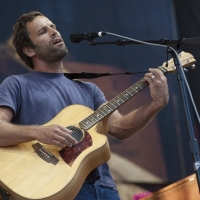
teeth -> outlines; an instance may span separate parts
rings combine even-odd
[[[61,42],[61,40],[57,40],[53,43],[56,44],[60,42]]]

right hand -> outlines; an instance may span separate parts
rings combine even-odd
[[[72,137],[71,135],[72,131],[66,128],[59,125],[57,125],[53,124],[53,125],[46,126],[42,126],[37,129],[37,140],[43,143],[48,144],[55,145],[61,148],[65,147],[66,146],[70,147],[75,144],[77,144],[77,140]]]

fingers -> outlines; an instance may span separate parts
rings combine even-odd
[[[149,84],[153,84],[156,82],[154,81],[158,81],[162,82],[165,81],[166,78],[162,72],[158,69],[149,69],[150,72],[145,74],[144,80],[145,79]]]
[[[67,146],[71,147],[72,145],[77,144],[77,140],[71,135],[72,131],[66,128],[59,125],[50,125],[45,127],[41,126],[40,131],[38,134],[40,135],[38,140],[46,144],[50,144],[55,145],[61,148]]]
[[[167,80],[163,73],[158,69],[149,69],[149,73],[146,73],[144,77],[144,81],[145,80],[149,83],[150,89],[151,94],[153,101],[157,106],[158,107],[162,108],[163,107],[167,104],[169,99],[168,88]]]
[[[77,143],[77,139],[76,141],[71,135],[71,132],[73,132],[68,129],[64,130],[63,130],[57,134],[53,135],[53,138],[57,141],[59,142],[57,143],[62,145],[71,147],[73,145]]]
[[[68,143],[71,143],[72,145],[77,143],[77,141],[72,135],[72,131],[64,127],[60,126],[59,127],[61,131],[59,131],[59,132],[56,136],[55,134],[56,139],[59,138],[58,140],[62,142],[64,142],[64,144],[67,143],[66,145],[68,145]]]
[[[145,74],[144,78],[149,84],[151,89],[152,88],[153,88],[157,90],[161,87],[164,90],[168,91],[168,89],[167,80],[165,76],[161,71],[162,70],[156,69],[149,69],[150,72]]]

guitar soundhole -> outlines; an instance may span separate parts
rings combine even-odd
[[[84,134],[81,129],[74,126],[68,126],[67,128],[71,130],[72,130],[72,135],[71,133],[72,137],[74,137],[79,143],[80,139],[81,141],[84,136]]]

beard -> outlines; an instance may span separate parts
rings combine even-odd
[[[50,63],[60,61],[68,54],[68,49],[66,47],[64,43],[58,44],[59,45],[54,45],[51,43],[48,44],[42,43],[39,45],[34,45],[34,50],[38,58],[43,61],[47,63]]]

